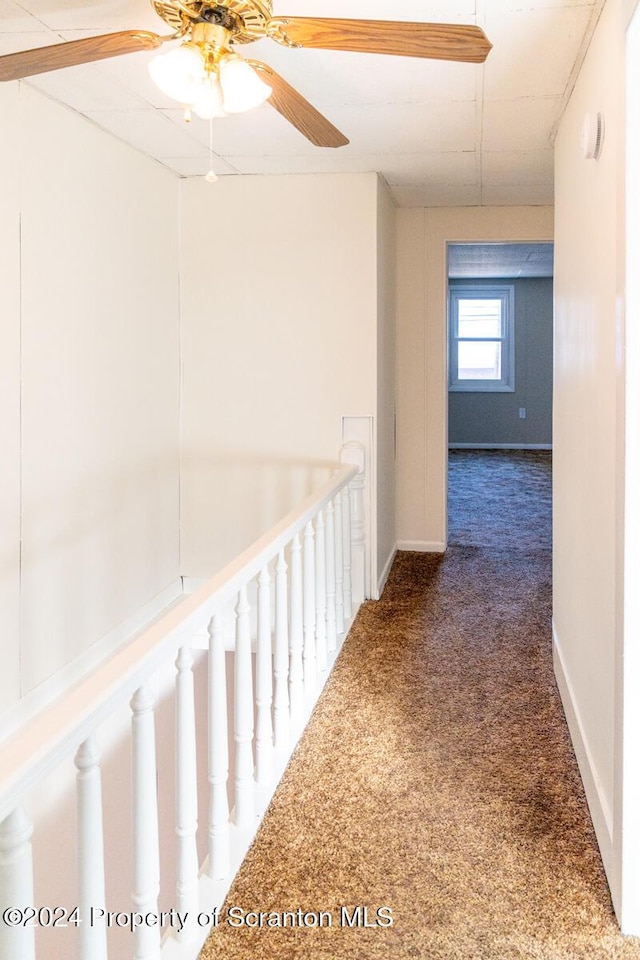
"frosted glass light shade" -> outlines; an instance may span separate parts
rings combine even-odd
[[[273,89],[264,83],[252,67],[236,55],[229,55],[220,62],[220,81],[223,97],[223,105],[225,113],[240,113],[260,105],[271,95]]]
[[[179,47],[152,59],[148,68],[151,77],[160,90],[168,96],[184,104],[192,104],[202,81],[206,76],[204,59],[196,48],[188,44],[184,44]]]
[[[210,119],[225,116],[221,86],[215,75],[210,75],[199,81],[195,96],[191,104],[193,112],[199,117],[203,119]]]
[[[261,104],[271,95],[271,89],[245,61],[232,52],[223,55],[218,66],[207,62],[197,44],[188,41],[177,48],[154,58],[149,65],[149,72],[154,82],[162,92],[193,110],[196,115],[205,119],[243,112]]]

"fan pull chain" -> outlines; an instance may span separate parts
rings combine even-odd
[[[210,118],[209,123],[209,170],[205,176],[205,180],[209,183],[213,183],[217,181],[218,178],[213,169],[213,118]]]

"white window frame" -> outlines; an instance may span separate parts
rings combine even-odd
[[[449,315],[448,319],[449,341],[449,390],[457,392],[515,392],[515,349],[514,284],[500,284],[490,285],[468,284],[451,285],[449,291]],[[461,338],[457,336],[458,302],[465,299],[500,299],[502,303],[502,335],[498,338],[486,337],[474,339],[485,342],[494,342],[498,341],[502,343],[501,359],[501,371],[502,375],[500,380],[473,379],[458,379],[458,343],[468,341],[473,338]]]

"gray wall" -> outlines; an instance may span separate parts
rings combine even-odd
[[[449,444],[498,444],[512,445],[551,444],[552,438],[553,332],[553,282],[551,278],[500,280],[515,285],[515,393],[449,392]],[[450,287],[471,282],[478,285],[493,285],[496,281],[489,279],[478,280],[450,281]],[[521,407],[526,407],[526,420],[519,419],[518,412]]]

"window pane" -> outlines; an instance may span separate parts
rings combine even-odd
[[[458,343],[458,380],[501,380],[501,366],[502,344],[498,342],[472,342],[467,341]]]
[[[467,338],[502,337],[502,299],[458,299],[458,336]]]

